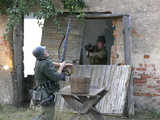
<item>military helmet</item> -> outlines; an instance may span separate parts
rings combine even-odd
[[[99,42],[103,42],[101,43],[105,44],[105,36],[98,36],[97,43]]]
[[[35,48],[32,53],[34,57],[35,56],[37,58],[44,56],[44,51],[45,53],[46,47],[44,46],[39,46]]]

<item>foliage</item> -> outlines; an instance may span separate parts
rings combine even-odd
[[[55,6],[53,2],[53,0],[0,0],[0,13],[3,14],[7,14],[9,19],[8,20],[8,31],[12,29],[18,23],[20,23],[23,17],[24,16],[28,16],[32,11],[33,13],[33,14],[38,20],[45,19],[53,18],[54,25],[55,23],[60,30],[60,25],[58,22],[57,17],[59,14],[63,14],[63,10],[58,10]],[[79,18],[80,18],[84,16],[84,13],[79,11],[83,10],[82,9],[86,7],[84,2],[82,1],[84,0],[61,0],[64,5],[64,9],[68,9],[71,14],[74,14],[75,11],[80,12],[80,14],[76,16]],[[37,8],[36,7],[38,4],[40,9],[37,11],[33,11],[33,8]]]
[[[86,8],[86,6],[83,0],[62,0],[62,1],[64,4],[64,8],[67,9],[68,9],[72,12],[76,11],[78,9],[83,9],[85,6]]]
[[[0,0],[0,14],[6,14],[8,12],[6,10],[10,7],[14,6],[13,5],[13,0]]]
[[[151,117],[155,119],[156,119],[160,118],[160,112],[155,111],[157,110],[152,110],[151,113]]]

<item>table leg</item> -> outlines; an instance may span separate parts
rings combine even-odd
[[[80,99],[80,101],[83,105],[83,109],[81,111],[82,113],[86,113],[90,110],[88,109],[91,109],[93,106],[97,101],[98,99],[99,101],[99,97],[89,97],[91,98],[83,97],[79,97]]]
[[[71,108],[79,113],[78,115],[73,116],[71,120],[78,120],[80,119],[80,115],[82,115],[88,119],[89,120],[104,120],[103,114],[102,116],[100,113],[101,112],[97,112],[99,111],[95,108],[96,106],[99,102],[105,95],[108,92],[105,90],[103,91],[96,96],[92,97],[80,96],[66,95],[62,95],[65,100],[67,103]]]
[[[88,115],[88,114],[86,111],[84,114],[84,104],[80,102],[79,101],[76,97],[73,96],[63,95],[63,97],[69,106],[74,110],[78,112],[79,113],[75,115],[70,119],[73,120],[79,120],[81,115],[85,117],[86,119],[87,120],[97,120],[95,119],[94,119],[93,115]]]
[[[105,90],[104,90],[97,95],[100,96],[98,100],[96,101],[98,102],[94,102],[96,103],[92,106],[96,106],[102,98],[106,95],[107,91]]]
[[[104,120],[103,114],[102,116],[100,112],[97,112],[99,111],[95,108],[97,104],[98,102],[99,104],[99,101],[103,98],[106,93],[107,92],[102,92],[102,95],[101,93],[99,98],[98,96],[88,98],[88,97],[83,96],[79,96],[80,100],[84,107],[83,108],[83,113],[87,113],[88,111],[88,116],[93,120]]]
[[[63,99],[64,98],[66,102],[69,106],[70,107],[74,110],[80,113],[81,112],[83,108],[83,104],[80,102],[79,101],[76,97],[73,96],[63,95]]]

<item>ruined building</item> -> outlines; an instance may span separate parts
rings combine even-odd
[[[152,110],[154,109],[159,110],[160,106],[159,99],[160,101],[160,79],[159,64],[160,58],[158,54],[160,53],[160,43],[159,39],[160,27],[159,20],[160,2],[155,0],[122,0],[85,0],[87,5],[86,11],[87,17],[86,15],[85,21],[81,22],[74,19],[72,20],[71,31],[68,43],[67,59],[71,61],[77,61],[83,64],[88,64],[84,54],[83,48],[88,42],[95,43],[97,35],[104,35],[106,38],[106,43],[109,60],[108,59],[108,64],[130,64],[133,66],[134,76],[134,93],[135,107],[139,110]],[[16,63],[13,56],[18,56],[23,54],[20,52],[17,54],[12,54],[12,50],[16,51],[14,47],[17,47],[17,45],[11,47],[8,42],[3,40],[3,34],[7,20],[7,16],[0,16],[0,65],[2,66],[0,70],[0,90],[0,103],[12,103],[14,97],[12,92],[14,87],[12,84],[13,75],[7,70],[5,70],[6,64],[12,72],[12,74],[15,72],[13,68],[15,68],[14,65],[17,64],[16,69],[21,69],[23,74],[23,65]],[[58,33],[56,28],[54,24],[52,24],[51,20],[47,20],[44,25],[42,40],[42,45],[46,46],[52,56],[54,60],[58,60],[57,48],[59,41],[63,37]],[[67,18],[63,16],[60,16],[59,19],[65,30],[65,27],[67,22]],[[22,50],[23,45],[21,41],[18,45],[17,49]],[[20,85],[24,82],[17,84]],[[19,60],[22,60],[21,56]]]

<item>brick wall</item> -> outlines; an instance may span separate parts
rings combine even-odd
[[[12,103],[13,93],[10,91],[13,91],[12,82],[11,73],[10,75],[10,70],[12,70],[12,53],[11,51],[9,42],[6,40],[4,40],[3,34],[4,36],[5,28],[7,23],[7,19],[9,19],[5,16],[0,16],[0,103],[8,103],[6,104]],[[9,70],[6,70],[3,68],[4,66],[9,67]]]
[[[113,23],[114,28],[115,28],[113,32],[114,42],[114,43],[111,49],[111,56],[110,58],[111,64],[125,64],[124,53],[124,41],[123,28],[124,30],[123,25],[123,23],[121,18],[119,19],[114,19],[112,25]]]
[[[136,106],[138,110],[146,110],[150,111],[155,110],[159,112],[160,112],[160,79],[160,74],[159,69],[160,71],[160,66],[152,63],[139,63],[139,65],[135,66],[134,69],[134,94],[136,102]],[[144,55],[144,59],[150,59],[150,56],[148,55]]]
[[[43,30],[42,41],[42,45],[46,46],[49,51],[50,54],[52,59],[55,61],[59,61],[58,56],[58,50],[60,43],[63,38],[63,36],[58,30],[57,32],[57,28],[53,23],[52,19],[48,19],[50,20],[45,21],[44,29]],[[81,32],[82,34],[83,25],[76,20],[77,19],[72,19],[71,28],[71,30],[69,34],[67,50],[66,57],[67,60],[71,60],[69,61],[71,62],[78,59],[79,61],[80,55],[80,49],[81,43],[80,39],[82,39]],[[65,17],[59,17],[60,24],[63,26],[61,26],[64,32],[65,30],[66,32],[67,22],[68,24],[68,19]],[[62,50],[63,44],[60,50],[60,54]]]

